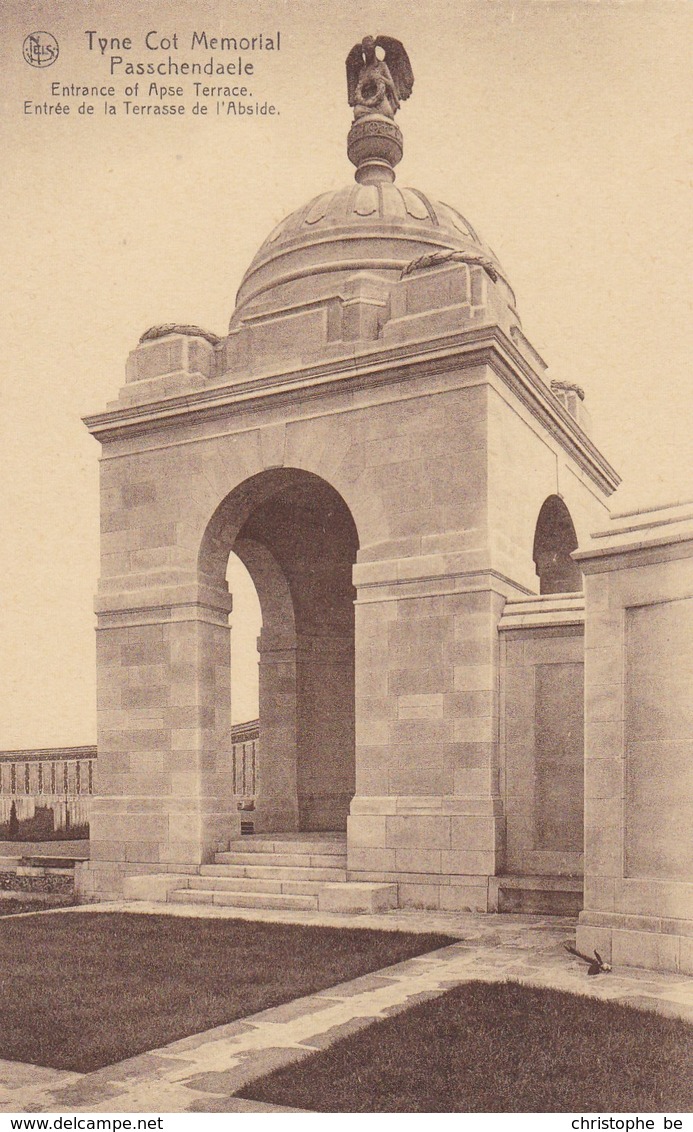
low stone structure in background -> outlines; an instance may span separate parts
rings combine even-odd
[[[94,791],[94,776],[97,751],[96,746],[0,751],[0,841],[18,836],[25,840],[36,841],[54,837],[67,839],[88,838],[91,802]]]
[[[35,842],[48,839],[69,840],[88,838],[92,799],[96,777],[97,746],[6,750],[0,752],[0,842],[7,839]],[[255,796],[257,766],[259,755],[259,728],[258,719],[231,726],[231,743],[227,755],[232,773],[234,795],[238,797],[240,806],[250,805]]]

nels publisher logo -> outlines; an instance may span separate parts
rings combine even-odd
[[[42,68],[50,67],[57,59],[59,54],[58,42],[52,34],[41,31],[28,34],[24,41],[22,50],[24,59],[31,67]]]

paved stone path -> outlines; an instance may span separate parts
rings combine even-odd
[[[630,1004],[693,1021],[693,981],[691,977],[625,968],[594,978],[587,977],[585,965],[567,954],[562,944],[574,938],[574,920],[567,918],[511,915],[493,916],[403,910],[379,915],[355,916],[270,911],[217,909],[209,913],[194,906],[119,903],[89,907],[89,911],[126,911],[199,917],[259,919],[284,922],[421,931],[443,931],[460,939],[458,943],[227,1025],[221,1026],[88,1074],[58,1071],[0,1060],[0,1112],[144,1112],[289,1111],[233,1098],[234,1091],[273,1068],[295,1061],[394,1012],[469,980],[496,981],[508,978]]]

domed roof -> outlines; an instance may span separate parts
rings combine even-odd
[[[403,269],[415,259],[438,251],[454,249],[481,257],[490,262],[506,286],[507,279],[493,252],[481,239],[470,223],[454,208],[431,199],[417,189],[400,187],[392,183],[365,184],[355,183],[339,190],[321,194],[285,218],[264,241],[245,274],[239,290],[232,325],[245,315],[302,301],[318,300],[335,293],[335,284],[359,271],[370,271],[398,280]]]

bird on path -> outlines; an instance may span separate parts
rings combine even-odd
[[[587,975],[594,976],[603,973],[607,973],[611,972],[612,968],[610,964],[604,962],[598,952],[594,950],[594,957],[587,956],[579,951],[569,943],[565,943],[565,949],[570,953],[581,959],[589,965]]]

